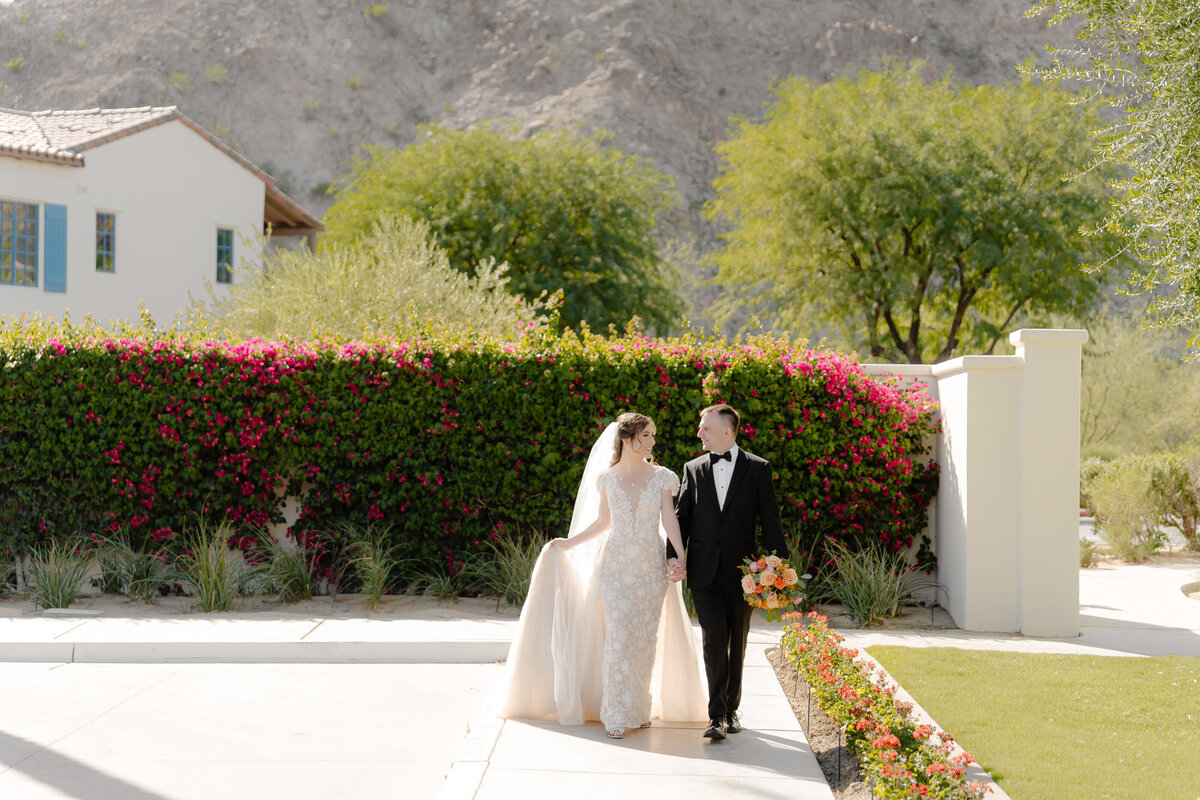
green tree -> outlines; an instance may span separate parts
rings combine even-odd
[[[1120,112],[1110,125],[1098,126],[1096,140],[1100,159],[1127,169],[1113,184],[1119,198],[1108,220],[1108,229],[1123,235],[1127,250],[1140,262],[1129,282],[1139,290],[1158,293],[1150,308],[1165,323],[1192,323],[1200,319],[1200,127],[1196,110],[1200,105],[1200,56],[1196,32],[1200,24],[1200,6],[1193,0],[1155,0],[1134,3],[1109,0],[1058,0],[1038,3],[1027,15],[1052,14],[1051,24],[1079,18],[1080,48],[1053,50],[1054,63],[1041,74],[1083,82]],[[1191,347],[1200,347],[1200,335],[1192,334]]]
[[[1185,344],[1180,331],[1143,328],[1144,307],[1134,307],[1103,314],[1088,326],[1090,337],[1083,351],[1081,394],[1081,445],[1085,453],[1110,456],[1172,450],[1196,443],[1200,408],[1197,396],[1200,380],[1193,366],[1180,361]]]
[[[928,83],[920,61],[906,68],[897,63],[820,85],[794,76],[776,84],[764,121],[737,120],[732,138],[717,147],[725,160],[708,217],[732,223],[716,256],[719,280],[747,295],[783,326],[829,326],[870,357],[918,363],[943,360],[966,349],[990,352],[1015,324],[1056,314],[1080,315],[1095,303],[1110,265],[1087,272],[1079,267],[1099,258],[1105,237],[1084,235],[1083,229],[1101,223],[1108,207],[1104,169],[1079,175],[1093,157],[1088,130],[1098,123],[1094,108],[1064,105],[1071,95],[1051,85],[960,85],[946,77]]]
[[[511,290],[529,300],[562,289],[561,320],[571,327],[583,321],[593,326],[623,325],[637,314],[658,331],[673,324],[682,307],[672,289],[671,268],[659,255],[658,220],[676,201],[671,178],[655,170],[647,160],[609,146],[606,135],[584,137],[568,131],[543,130],[526,139],[482,125],[465,131],[424,125],[416,142],[401,150],[370,149],[341,181],[336,201],[326,217],[329,244],[353,242],[366,233],[382,213],[401,214],[428,221],[440,246],[454,267],[471,274],[489,258],[510,265]]]
[[[212,298],[201,312],[204,319],[228,335],[241,338],[296,338],[331,337],[353,339],[379,333],[411,338],[455,331],[508,336],[543,325],[543,305],[525,301],[505,291],[507,267],[488,259],[481,261],[472,277],[451,268],[445,253],[434,244],[427,224],[406,218],[384,217],[360,241],[323,247],[316,255],[307,251],[279,250],[265,257],[263,269],[238,272],[228,294]]]

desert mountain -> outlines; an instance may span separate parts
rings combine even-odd
[[[647,156],[676,179],[691,211],[707,197],[719,163],[711,147],[725,136],[729,116],[759,114],[772,78],[793,73],[819,80],[877,63],[884,56],[928,59],[933,73],[952,68],[957,79],[974,82],[1012,80],[1016,64],[1052,41],[1066,42],[1070,32],[1022,17],[1027,0],[538,0],[394,0],[389,3],[337,0],[16,0],[0,8],[0,106],[25,109],[174,105],[275,175],[285,190],[319,213],[331,202],[324,190],[363,145],[402,146],[412,140],[418,123],[435,119],[457,125],[493,117],[514,118],[526,131],[549,125],[607,128],[621,147]]]

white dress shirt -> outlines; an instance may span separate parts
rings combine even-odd
[[[717,461],[712,464],[713,476],[720,508],[723,510],[728,490],[733,474],[735,465],[739,452],[739,447],[735,444],[727,451],[731,457],[728,461],[724,460]]]

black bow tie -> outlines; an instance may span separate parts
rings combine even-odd
[[[719,461],[724,460],[732,462],[732,457],[731,452],[727,451],[722,453],[709,452],[710,463],[714,464]]]

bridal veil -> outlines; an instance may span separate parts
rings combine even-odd
[[[537,561],[508,658],[508,685],[500,716],[549,720],[572,726],[599,719],[603,683],[602,666],[604,619],[600,593],[599,566],[607,538],[606,534],[566,551],[546,545]],[[699,649],[684,606],[680,582],[668,585],[658,629],[654,667],[651,680],[652,715],[664,721],[702,721],[707,719],[707,695]],[[569,534],[574,537],[597,517],[600,500],[597,478],[608,465],[616,436],[616,423],[610,424],[592,447],[576,499]]]

